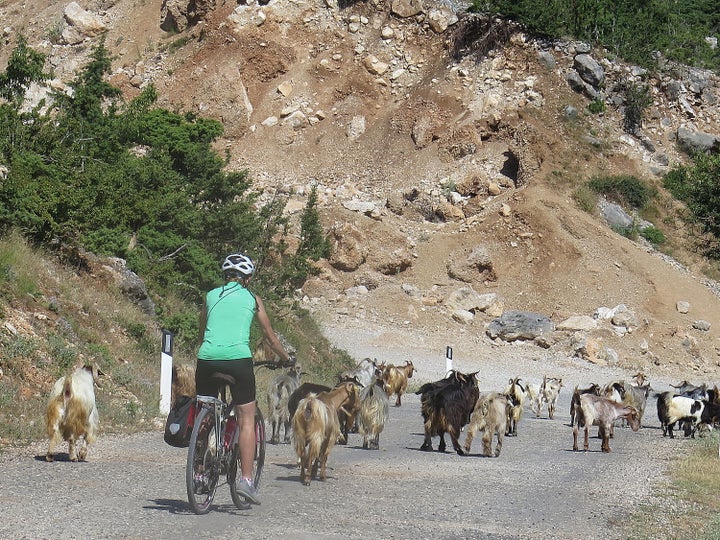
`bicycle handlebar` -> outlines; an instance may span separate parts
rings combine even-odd
[[[284,361],[276,362],[271,360],[261,361],[253,361],[253,365],[256,367],[266,367],[270,369],[275,369],[291,367],[295,365],[297,361],[294,356],[288,361]]]

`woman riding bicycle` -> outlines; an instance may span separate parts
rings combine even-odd
[[[252,478],[252,467],[255,449],[254,421],[256,404],[256,387],[250,345],[250,327],[256,316],[264,337],[271,348],[283,361],[291,362],[291,357],[285,350],[272,327],[262,301],[259,297],[248,290],[247,286],[255,269],[252,259],[243,254],[232,254],[227,256],[222,265],[225,284],[208,292],[200,314],[199,335],[202,341],[199,349],[196,373],[196,394],[216,396],[218,392],[217,383],[210,379],[211,373],[224,373],[232,376],[236,382],[231,391],[240,427],[239,441],[241,469],[237,482],[237,492],[253,503],[260,504]]]

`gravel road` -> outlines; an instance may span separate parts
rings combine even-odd
[[[233,506],[227,485],[220,486],[212,511],[203,517],[192,514],[186,501],[184,478],[186,451],[164,445],[161,430],[129,436],[103,435],[90,450],[88,463],[44,462],[45,443],[8,451],[0,456],[4,499],[0,538],[56,539],[77,538],[233,538],[237,537],[314,539],[381,538],[573,539],[599,539],[628,538],[627,519],[641,504],[657,505],[658,516],[664,512],[662,500],[652,497],[652,490],[661,483],[673,457],[688,451],[691,441],[680,438],[671,441],[662,437],[652,401],[649,405],[645,427],[636,433],[618,427],[609,456],[599,451],[600,440],[591,438],[591,452],[572,452],[572,429],[568,427],[570,388],[595,375],[601,383],[614,374],[586,372],[575,365],[576,380],[567,379],[555,419],[549,420],[545,411],[539,419],[526,410],[516,438],[506,438],[501,457],[495,459],[479,457],[481,441],[476,437],[470,457],[418,451],[423,439],[418,397],[409,393],[399,408],[391,407],[389,422],[380,439],[380,451],[362,450],[360,435],[351,435],[348,446],[336,446],[329,458],[328,480],[305,487],[300,482],[294,454],[290,445],[269,446],[261,489],[262,505],[242,512]],[[479,377],[481,390],[497,389],[500,382],[507,382],[508,369],[502,365],[486,365]],[[423,366],[415,382],[435,378],[429,354],[403,349]],[[358,336],[338,330],[334,337],[338,344]],[[572,374],[573,365],[552,366]],[[542,370],[536,358],[529,363]],[[373,341],[366,335],[363,344]]]

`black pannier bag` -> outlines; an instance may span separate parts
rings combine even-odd
[[[192,432],[195,417],[196,405],[196,400],[194,396],[179,396],[176,400],[168,415],[165,427],[164,436],[165,442],[171,446],[183,448],[188,447]]]

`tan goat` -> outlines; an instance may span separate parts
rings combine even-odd
[[[338,385],[333,389],[316,394],[311,393],[299,403],[293,417],[293,435],[294,445],[301,469],[301,480],[305,485],[309,485],[311,478],[316,478],[320,468],[320,480],[326,480],[326,465],[329,454],[338,439],[344,440],[338,417],[339,413],[350,414],[348,409],[354,407],[359,400],[356,383],[346,382]]]
[[[509,411],[511,407],[507,397],[503,394],[495,392],[481,394],[470,417],[464,447],[465,453],[469,455],[471,444],[477,431],[483,432],[483,455],[488,457],[492,456],[492,444],[493,434],[498,438],[494,454],[495,458],[500,455],[507,426]]]
[[[526,391],[525,387],[520,383],[521,379],[517,377],[510,379],[507,387],[503,393],[507,398],[510,405],[508,412],[508,422],[506,428],[506,435],[513,436],[517,436],[517,426],[522,416]]]
[[[388,396],[396,395],[396,400],[395,407],[401,406],[401,396],[406,391],[408,384],[408,379],[413,377],[415,369],[412,361],[406,361],[405,366],[398,366],[388,365],[383,371],[383,381],[385,390]]]
[[[171,388],[171,405],[174,405],[178,397],[183,396],[196,396],[195,379],[195,367],[188,365],[172,365]]]
[[[300,464],[300,479],[304,485],[309,485],[311,478],[316,478],[319,467],[320,471],[320,480],[324,481],[326,477],[326,467],[328,456],[340,433],[340,429],[337,412],[320,399],[317,394],[312,393],[300,401],[293,417],[293,438],[295,450]]]

